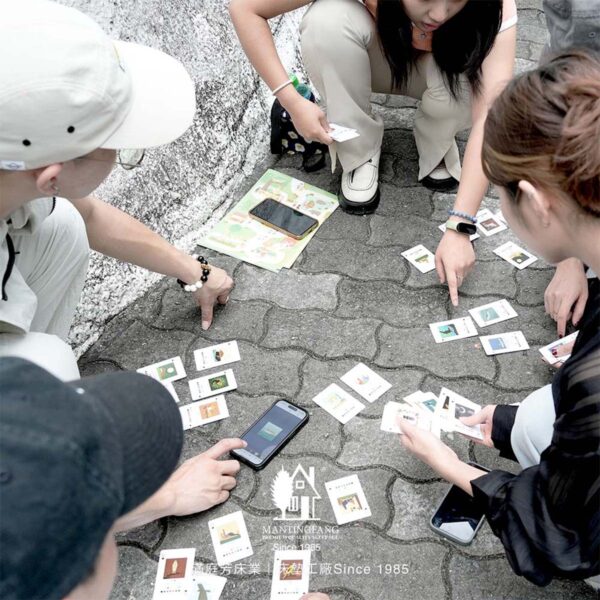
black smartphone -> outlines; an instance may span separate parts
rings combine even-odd
[[[271,198],[267,198],[249,211],[251,217],[272,228],[296,239],[302,239],[318,226],[318,220],[277,201]]]
[[[469,545],[482,525],[485,517],[484,513],[477,507],[474,498],[457,486],[452,485],[435,512],[430,522],[430,527],[440,535],[462,545]],[[489,473],[489,469],[475,463],[469,463],[470,465],[485,471]]]
[[[248,444],[246,448],[231,451],[232,456],[256,470],[264,468],[301,428],[307,423],[309,416],[306,410],[285,400],[280,400],[275,403],[247,429],[241,437]]]

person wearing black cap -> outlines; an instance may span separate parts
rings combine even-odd
[[[240,468],[238,461],[217,459],[231,449],[245,447],[241,440],[223,440],[208,451],[185,462],[176,470],[182,447],[183,431],[179,410],[166,389],[159,383],[144,375],[125,372],[106,374],[66,383],[21,357],[0,358],[0,597],[4,600],[100,600],[108,598],[117,571],[117,551],[114,534],[168,515],[182,516],[200,512],[226,500],[236,483],[234,476]]]

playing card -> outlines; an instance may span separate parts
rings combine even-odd
[[[137,372],[149,376],[162,383],[175,381],[186,377],[186,373],[181,358],[178,356],[138,369]]]
[[[489,209],[481,209],[477,214],[477,227],[482,234],[488,237],[507,229],[506,224],[492,213]]]
[[[475,233],[471,235],[470,234],[469,238],[471,242],[476,240],[480,238],[480,235],[477,233]],[[445,222],[438,227],[444,234],[447,229]]]
[[[310,562],[311,550],[281,550],[275,552],[270,600],[294,600],[300,597],[309,591]]]
[[[519,351],[525,350],[529,349],[529,345],[521,331],[515,331],[496,335],[484,336],[479,338],[487,355],[493,355]]]
[[[236,341],[230,341],[224,343],[197,350],[194,353],[197,371],[200,371],[229,364],[240,360],[238,345]]]
[[[571,355],[573,346],[577,338],[579,332],[577,331],[546,346],[540,348],[539,350],[542,355],[543,359],[551,365],[562,365]]]
[[[365,399],[370,402],[374,402],[393,386],[384,379],[368,367],[362,363],[360,363],[340,378],[343,382]]]
[[[183,549],[173,549],[161,551],[159,557],[153,596],[153,600],[166,599],[178,600],[181,598],[186,598],[188,593],[193,589],[192,582],[193,569],[196,550],[195,548],[187,548]]]
[[[417,409],[425,412],[429,416],[434,415],[438,400],[438,397],[429,392],[418,391],[403,398],[405,402]]]
[[[218,565],[223,566],[249,556],[253,555],[253,551],[246,526],[242,511],[237,512],[212,520],[208,522],[209,529]]]
[[[193,586],[193,593],[189,595],[189,597],[184,600],[219,600],[225,586],[227,579],[223,577],[212,574],[194,574],[192,578]]]
[[[478,333],[474,323],[470,317],[465,317],[457,319],[430,324],[429,326],[436,343],[440,343],[471,337],[476,336]]]
[[[236,389],[237,385],[233,371],[230,369],[229,369],[189,381],[189,385],[192,399],[197,400],[230,391]]]
[[[338,524],[341,525],[358,520],[370,517],[372,514],[359,479],[357,475],[353,475],[324,483]]]
[[[398,417],[400,417],[409,423],[429,431],[431,419],[418,409],[408,404],[391,401],[384,406],[380,430],[390,433],[402,434],[398,422]]]
[[[360,135],[357,130],[339,125],[331,123],[329,123],[330,129],[329,134],[334,141],[341,143],[359,137]]]
[[[435,257],[424,245],[418,245],[400,254],[422,273],[426,273],[435,269]]]
[[[533,255],[512,242],[507,242],[493,251],[496,254],[520,270],[525,268],[535,262],[538,259]]]
[[[449,399],[449,414],[452,421],[453,430],[459,433],[478,439],[483,439],[480,424],[472,427],[463,424],[459,419],[463,417],[468,417],[480,411],[481,407],[460,395],[446,388],[442,388],[440,394],[440,398]]]
[[[320,406],[343,424],[345,424],[358,413],[366,407],[363,404],[346,392],[336,384],[332,384],[323,391],[313,398],[313,401]]]
[[[224,395],[220,395],[208,399],[199,401],[180,407],[183,429],[186,430],[211,423],[229,417],[229,414]]]
[[[469,312],[479,327],[484,327],[510,319],[518,316],[516,312],[512,307],[507,300],[501,300],[480,306],[470,310]]]

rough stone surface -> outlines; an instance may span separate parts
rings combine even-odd
[[[416,102],[405,98],[377,94],[374,100],[388,127],[383,144],[381,203],[374,216],[356,217],[337,211],[322,227],[292,270],[275,275],[208,252],[212,261],[230,270],[237,282],[229,304],[217,310],[214,325],[203,333],[197,312],[173,282],[161,282],[107,323],[104,333],[79,361],[84,375],[130,368],[180,354],[191,378],[196,376],[192,350],[230,339],[239,340],[242,362],[232,365],[240,388],[226,396],[231,418],[186,432],[182,461],[204,451],[221,438],[238,435],[277,398],[286,398],[308,409],[311,421],[271,464],[259,473],[243,467],[230,501],[205,513],[183,519],[169,518],[119,536],[120,570],[112,600],[151,599],[159,550],[191,546],[197,548],[196,569],[216,565],[207,521],[242,509],[252,539],[255,555],[228,570],[223,600],[267,600],[274,545],[313,545],[311,589],[328,593],[333,600],[457,600],[592,599],[592,592],[582,583],[558,581],[541,590],[512,573],[499,542],[486,523],[471,546],[460,548],[431,532],[428,521],[448,486],[435,473],[403,450],[396,436],[379,431],[383,406],[418,389],[437,393],[444,385],[483,405],[515,403],[551,380],[552,370],[540,361],[537,347],[554,339],[555,328],[544,312],[543,291],[553,272],[541,261],[521,273],[494,255],[492,250],[514,236],[510,231],[476,241],[477,267],[461,288],[459,308],[452,307],[435,273],[422,275],[402,259],[400,252],[420,242],[435,250],[441,236],[438,228],[455,196],[430,192],[417,184],[417,153],[409,123]],[[149,179],[113,180],[104,192],[176,240],[198,227],[214,207],[241,196],[272,161],[251,170],[257,155],[264,150],[266,97],[239,53],[220,0],[199,5],[188,0],[172,5],[176,35],[161,27],[132,20],[133,10],[120,3],[97,2],[92,6],[116,34],[135,32],[133,38],[169,47],[168,35],[182,36],[173,46],[197,75],[199,98],[208,105],[218,97],[220,105],[199,116],[194,132],[169,151],[151,156]],[[293,533],[269,537],[280,513],[271,500],[271,481],[282,467],[291,472],[300,464],[315,470],[318,525],[330,528],[336,523],[323,484],[338,477],[358,475],[373,513],[370,518],[340,527],[321,538]],[[532,346],[529,352],[486,358],[477,338],[435,345],[427,323],[466,315],[469,308],[507,297],[519,315],[514,320],[479,331],[483,334],[522,329]],[[312,397],[339,378],[361,360],[393,384],[392,389],[343,427],[313,402]],[[540,0],[521,0],[518,69],[532,67],[546,39]],[[457,436],[446,441],[462,459],[517,473],[519,465],[498,457],[497,452]],[[285,156],[273,167],[336,193],[340,176],[325,169],[312,175],[300,172],[298,158]],[[276,23],[279,44],[291,59],[297,16]],[[174,384],[184,404],[190,401],[186,380]],[[236,81],[250,82],[233,99],[225,93]],[[114,277],[114,266],[103,263],[96,277]],[[496,210],[499,200],[491,189],[483,204]],[[168,193],[185,190],[175,212]],[[184,13],[195,24],[191,31],[182,26]],[[144,0],[144,9],[155,10],[158,0]],[[255,140],[243,133],[246,126],[255,127]],[[207,156],[200,159],[194,149],[200,145]],[[214,64],[201,57],[221,55]],[[176,214],[187,215],[184,228]],[[368,576],[356,569],[370,567]]]

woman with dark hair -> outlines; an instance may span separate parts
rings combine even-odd
[[[591,295],[572,354],[549,385],[533,393],[517,406],[489,406],[462,421],[468,425],[481,424],[485,445],[498,448],[504,457],[517,459],[524,471],[516,475],[498,469],[487,473],[460,461],[454,452],[433,435],[401,422],[402,444],[441,475],[475,497],[485,511],[494,533],[501,539],[514,572],[541,586],[556,576],[578,579],[600,575],[600,291],[597,284]],[[485,173],[499,188],[503,212],[513,231],[533,250],[553,264],[574,256],[600,273],[600,55],[580,50],[560,55],[535,71],[528,72],[511,82],[491,107],[485,126],[483,161]]]
[[[238,36],[252,64],[292,118],[297,130],[304,138],[330,144],[333,165],[339,157],[343,170],[339,199],[343,210],[358,214],[373,213],[379,202],[378,179],[380,153],[384,127],[382,119],[371,111],[371,92],[409,95],[422,101],[415,114],[414,132],[419,156],[419,181],[434,190],[450,190],[460,181],[450,225],[439,246],[436,263],[441,282],[448,282],[453,303],[458,303],[457,290],[476,259],[467,234],[456,231],[456,223],[474,218],[488,185],[480,160],[483,127],[488,107],[512,75],[515,57],[517,16],[515,0],[363,0],[317,0],[308,8],[301,25],[301,42],[305,66],[321,97],[323,110],[300,95],[289,82],[288,75],[277,54],[267,20],[310,4],[310,0],[231,0],[230,11]],[[329,122],[356,129],[361,137],[338,144],[329,135]],[[472,126],[464,158],[464,171],[462,175],[455,133]]]

